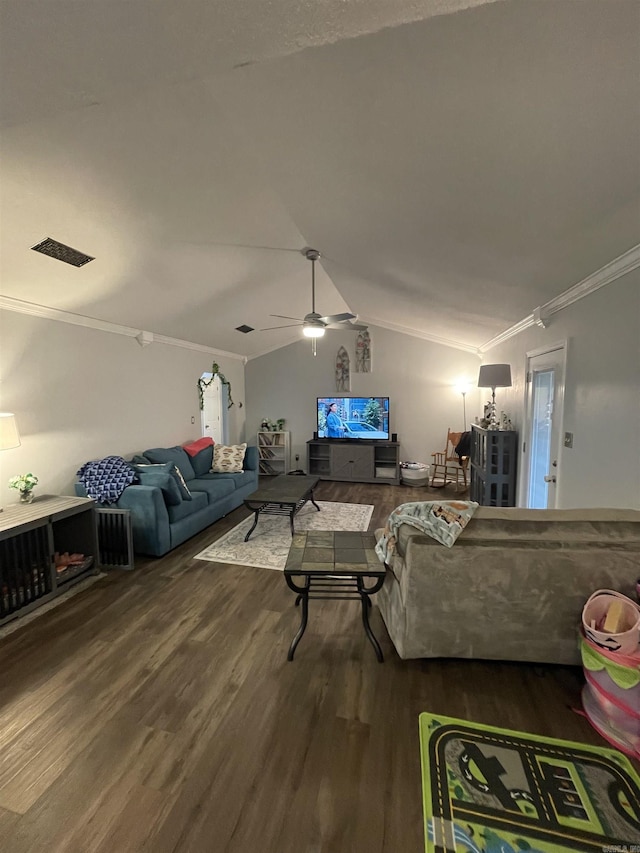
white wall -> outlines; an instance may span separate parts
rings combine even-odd
[[[512,365],[513,388],[496,390],[497,409],[508,411],[521,434],[524,417],[526,353],[541,347],[567,340],[567,364],[563,430],[573,432],[573,449],[561,448],[558,478],[558,507],[602,506],[640,508],[640,268],[548,318],[546,329],[533,327],[485,353],[482,361],[486,363],[508,362]]]
[[[351,357],[351,396],[390,396],[391,431],[397,432],[401,445],[401,460],[430,461],[430,453],[444,448],[448,428],[463,430],[463,402],[461,394],[452,389],[455,381],[465,376],[475,386],[480,362],[478,356],[377,327],[370,327],[372,346],[372,373],[355,374],[355,348],[356,336],[355,332],[329,331],[317,344],[318,355],[313,358],[310,341],[306,339],[248,362],[245,370],[247,405],[247,433],[251,438],[263,418],[286,418],[285,428],[291,431],[292,467],[296,467],[295,454],[300,454],[299,466],[307,470],[306,445],[316,428],[316,397],[337,394],[335,387],[335,366],[337,351],[342,344]],[[467,395],[467,424],[479,413],[479,392],[474,386]]]
[[[21,447],[0,452],[0,506],[16,502],[17,493],[6,486],[12,475],[32,471],[39,479],[38,493],[72,494],[76,471],[84,462],[109,455],[129,456],[147,448],[179,444],[200,436],[201,428],[197,380],[216,361],[231,384],[234,405],[229,411],[230,438],[233,442],[244,440],[244,367],[242,361],[155,342],[142,349],[134,338],[2,310],[0,314],[1,339],[0,362],[0,409],[16,413],[22,441]]]

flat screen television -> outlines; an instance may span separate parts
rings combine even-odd
[[[317,397],[317,428],[318,438],[356,440],[390,440],[389,411],[389,397],[340,397]]]

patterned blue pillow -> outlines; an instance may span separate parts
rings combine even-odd
[[[176,483],[172,476],[168,473],[157,470],[150,470],[143,472],[138,472],[137,476],[140,485],[160,488],[167,506],[179,506],[182,502],[182,498],[180,492]]]
[[[181,500],[192,501],[192,495],[183,477],[181,472],[174,463],[169,461],[164,463],[129,463],[137,474],[144,473],[151,473],[153,472],[166,474],[172,477],[178,489]]]
[[[155,448],[144,451],[144,455],[151,463],[164,463],[170,461],[174,463],[181,471],[186,481],[193,480],[196,476],[188,455],[182,447],[176,446],[169,448]]]

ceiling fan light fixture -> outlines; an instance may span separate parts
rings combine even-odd
[[[324,336],[325,332],[325,328],[320,325],[305,325],[303,328],[303,335],[309,338],[318,338]]]

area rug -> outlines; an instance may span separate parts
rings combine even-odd
[[[288,516],[261,515],[248,543],[243,540],[254,520],[253,514],[197,555],[194,559],[259,567],[283,571],[291,543],[291,534]],[[317,501],[320,513],[308,502],[294,518],[295,531],[316,530],[367,531],[374,507],[370,505]]]
[[[564,853],[569,851],[640,850],[640,779],[627,758],[617,751],[478,724],[423,712],[419,717],[426,852],[450,853]]]

